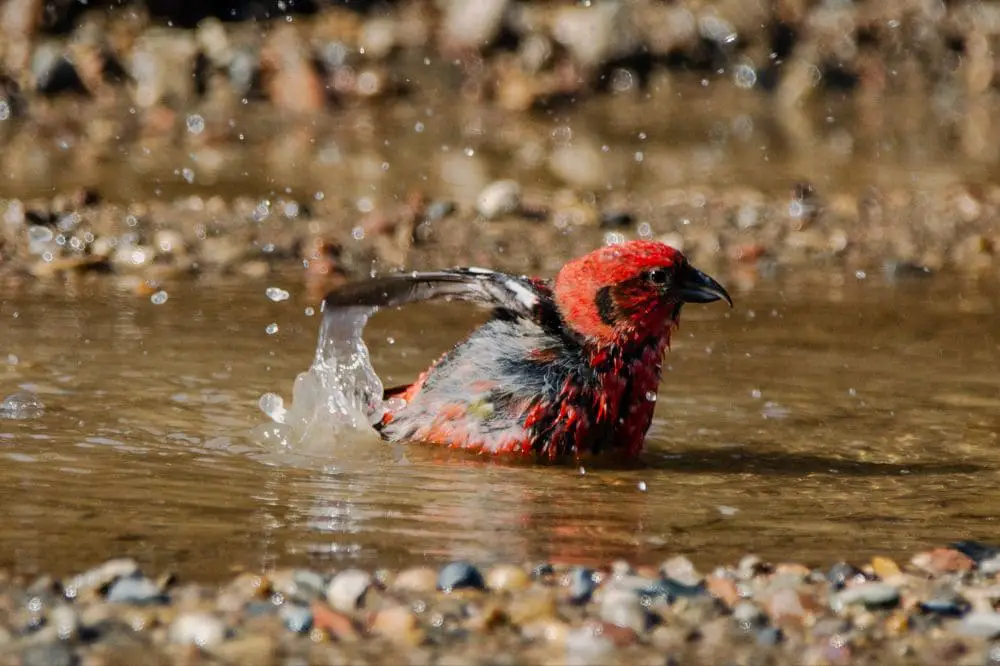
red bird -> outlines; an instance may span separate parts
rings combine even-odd
[[[415,440],[490,454],[514,453],[552,458],[614,450],[633,456],[640,452],[653,415],[664,355],[684,303],[705,303],[723,299],[733,306],[730,296],[718,282],[691,266],[680,252],[660,242],[636,241],[601,248],[566,264],[552,282],[473,268],[395,275],[349,285],[329,293],[324,300],[324,311],[353,306],[394,306],[438,298],[465,300],[493,307],[492,318],[435,363],[411,385],[386,390],[384,398],[396,397],[379,425],[383,437],[393,441]]]

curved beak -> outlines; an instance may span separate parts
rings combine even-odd
[[[711,277],[687,264],[681,273],[679,287],[682,300],[687,303],[708,303],[723,299],[733,308],[733,301],[724,287]]]

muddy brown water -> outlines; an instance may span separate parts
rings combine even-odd
[[[275,455],[248,434],[264,420],[256,401],[267,390],[288,396],[293,379],[311,360],[318,321],[293,281],[172,285],[167,302],[157,305],[107,281],[69,288],[3,286],[0,295],[0,394],[28,389],[41,396],[46,412],[31,420],[0,420],[0,565],[25,572],[70,573],[116,555],[132,555],[157,570],[172,569],[199,580],[224,575],[235,569],[307,564],[317,566],[398,566],[463,557],[482,562],[536,559],[600,564],[617,557],[653,563],[672,553],[686,553],[705,566],[733,560],[746,552],[819,564],[878,553],[898,556],[957,537],[1000,541],[995,509],[1000,471],[1000,319],[994,286],[936,278],[891,286],[878,279],[766,283],[737,297],[737,308],[689,307],[671,353],[645,458],[635,470],[499,464],[417,445],[406,447],[406,456],[346,467],[333,460]],[[446,304],[380,313],[369,327],[368,342],[387,382],[406,380],[477,321],[467,308]],[[287,287],[293,298],[276,304],[264,295],[268,285]]]

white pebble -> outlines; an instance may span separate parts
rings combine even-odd
[[[348,569],[337,574],[330,583],[326,591],[327,599],[334,609],[344,612],[354,611],[371,585],[372,579],[371,575],[364,571],[356,569]]]
[[[265,332],[269,335],[275,335],[279,330],[279,326],[273,322],[265,327]]]
[[[203,648],[213,647],[223,642],[226,636],[226,628],[221,620],[210,614],[206,613],[193,612],[179,616],[170,627],[169,634],[171,642],[186,645],[193,645]]]
[[[166,291],[161,290],[156,292],[152,295],[150,299],[153,304],[158,305],[164,304],[168,300],[169,296]]]

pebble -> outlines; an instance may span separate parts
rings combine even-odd
[[[364,571],[356,569],[348,569],[335,575],[326,590],[326,597],[331,606],[335,609],[344,612],[353,611],[362,605],[364,596],[372,584],[372,578],[370,574]]]
[[[226,627],[220,619],[211,614],[199,612],[190,612],[178,616],[169,627],[169,640],[174,643],[186,645],[193,645],[205,649],[214,647],[222,643],[226,637]]]
[[[427,567],[418,567],[403,570],[396,576],[392,582],[391,587],[395,590],[411,592],[429,592],[437,589],[437,585],[438,575],[436,571]]]
[[[103,564],[71,578],[64,585],[66,596],[73,599],[83,593],[95,591],[108,585],[118,578],[131,577],[139,574],[139,566],[135,560],[128,558],[121,558],[107,561]]]
[[[982,637],[991,639],[1000,636],[1000,613],[994,612],[986,612],[978,611],[967,614],[959,623],[956,628],[958,635],[973,637]]]
[[[894,586],[883,583],[868,582],[846,588],[837,594],[831,602],[831,606],[838,611],[848,606],[859,604],[869,609],[893,608],[899,603],[900,597],[899,589]]]
[[[848,582],[857,582],[865,580],[864,574],[856,567],[843,561],[832,566],[826,575],[827,580],[837,589],[844,587]]]
[[[612,585],[602,589],[599,616],[604,621],[617,626],[627,628],[639,633],[645,632],[648,624],[648,615],[641,602],[639,595],[631,590]]]
[[[937,576],[947,573],[955,573],[968,571],[973,568],[974,562],[970,557],[957,550],[946,548],[938,548],[929,552],[919,553],[912,558],[911,564],[915,567],[932,575]]]
[[[514,180],[500,180],[490,184],[479,193],[476,202],[476,210],[484,219],[493,220],[514,213],[519,209],[521,200],[521,186]]]
[[[694,565],[688,558],[681,556],[677,556],[667,560],[661,565],[660,570],[661,574],[666,578],[671,579],[681,584],[688,586],[697,586],[703,581],[703,577],[697,570]]]
[[[594,579],[594,572],[589,569],[581,567],[576,567],[570,572],[569,581],[569,586],[570,600],[574,603],[581,604],[589,602],[593,593],[597,589],[597,584]]]
[[[416,616],[407,608],[400,606],[394,606],[379,611],[372,622],[372,629],[373,633],[383,636],[393,641],[409,645],[419,645],[423,639],[423,633],[420,629]]]
[[[107,602],[114,603],[134,604],[138,605],[166,603],[168,600],[166,596],[155,582],[145,577],[127,577],[116,580],[107,591]]]
[[[310,608],[294,603],[285,603],[279,611],[279,615],[287,628],[296,633],[306,633],[312,628],[313,622],[313,616]]]
[[[523,589],[529,585],[531,581],[530,576],[523,568],[509,565],[499,565],[491,568],[488,572],[486,578],[486,585],[489,589],[497,591],[517,591]]]
[[[62,642],[51,642],[28,647],[22,652],[20,662],[21,666],[77,666],[79,662],[70,645]]]
[[[448,592],[459,589],[473,589],[480,590],[484,589],[485,585],[482,575],[476,567],[467,561],[457,561],[444,566],[437,577],[437,588],[443,591]]]

